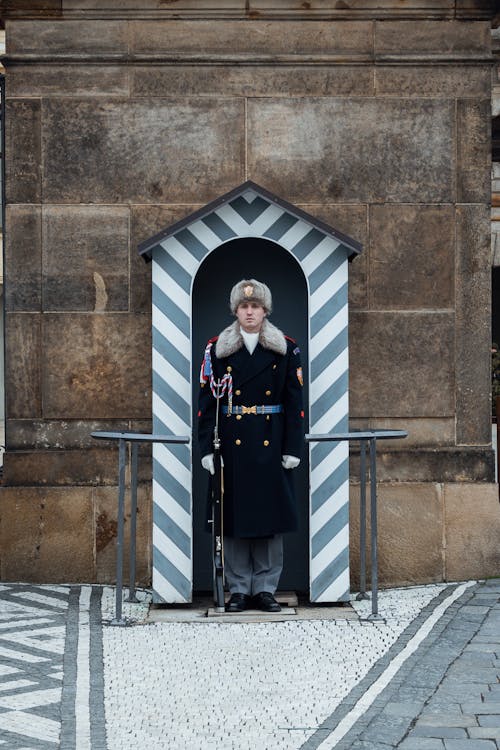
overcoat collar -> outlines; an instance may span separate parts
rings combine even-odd
[[[219,336],[216,344],[215,353],[218,359],[226,358],[244,347],[244,342],[240,330],[239,322],[236,320],[230,326],[223,330]],[[281,355],[285,355],[287,350],[286,340],[284,334],[275,326],[266,319],[264,319],[259,334],[259,343],[262,348]]]

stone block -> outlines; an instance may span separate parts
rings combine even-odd
[[[116,96],[124,97],[129,95],[129,71],[123,66],[116,66],[103,64],[99,66],[98,76],[93,65],[74,65],[26,66],[16,66],[9,69],[8,80],[6,84],[7,96],[11,98],[50,96],[74,97],[99,96],[111,97]]]
[[[456,0],[455,6],[456,17],[460,19],[463,18],[468,18],[490,20],[492,16],[491,16],[493,7],[492,0]]]
[[[299,204],[300,208],[361,243],[363,247],[362,253],[355,258],[349,265],[349,302],[351,309],[364,309],[368,306],[367,275],[368,223],[368,211],[366,206],[325,204]]]
[[[2,9],[3,17],[8,19],[12,18],[39,16],[43,17],[50,16],[57,17],[61,15],[61,0],[3,0]]]
[[[358,418],[395,417],[447,417],[453,415],[455,406],[454,385],[454,317],[452,313],[413,312],[403,315],[391,312],[362,312],[352,311],[350,315],[350,389],[351,415]]]
[[[99,20],[85,19],[85,33],[82,32],[82,21],[65,19],[63,24],[60,20],[36,20],[10,21],[8,27],[8,36],[7,51],[9,56],[30,57],[53,57],[69,55],[75,57],[85,58],[101,55],[118,58],[127,56],[128,50],[128,30],[126,21]]]
[[[110,13],[122,12],[126,11],[128,15],[132,15],[140,9],[140,16],[146,12],[149,16],[157,14],[162,18],[166,17],[178,18],[184,15],[194,15],[196,18],[215,15],[216,19],[228,13],[232,15],[236,12],[244,13],[247,3],[243,0],[200,0],[176,0],[175,6],[160,4],[155,0],[132,0],[64,0],[64,7],[65,11],[85,10],[90,15],[94,12],[101,13],[105,10]]]
[[[380,417],[372,419],[350,418],[350,429],[387,429],[394,430],[398,429],[407,430],[408,434],[406,439],[391,440],[384,443],[384,451],[389,452],[428,446],[436,447],[453,445],[455,441],[455,420],[454,416],[439,418],[416,418],[408,417],[402,418],[394,417],[390,418]]]
[[[476,58],[480,56],[489,57],[491,41],[491,31],[488,22],[443,21],[429,20],[399,21],[376,21],[375,26],[375,40],[374,44],[376,58],[385,57],[395,58],[427,55],[439,59],[439,57],[462,59],[469,57]]]
[[[456,739],[461,738],[467,738],[467,734],[465,729],[460,727],[430,727],[417,725],[411,732],[411,737],[421,737],[446,738],[452,738]]]
[[[5,287],[5,307],[7,311],[12,312],[22,311],[29,312],[41,311],[41,210],[40,206],[24,205],[7,205],[6,210],[6,221],[8,228],[5,239],[5,270],[8,282]]]
[[[36,418],[41,416],[42,403],[41,396],[41,315],[34,313],[7,313],[5,320],[5,374],[6,418]]]
[[[278,33],[274,22],[255,19],[250,23],[246,20],[229,20],[217,23],[209,20],[183,21],[134,21],[130,22],[131,50],[136,59],[145,56],[162,54],[175,59],[192,56],[205,58],[229,56],[252,60],[271,57],[275,60],[277,56],[289,58],[324,56],[338,56],[344,59],[371,58],[373,50],[373,32],[371,21],[347,21],[341,24],[324,24],[320,26],[289,20],[286,24],[286,33]]]
[[[40,582],[55,581],[59,583],[95,580],[92,532],[92,489],[79,487],[67,488],[15,488],[1,487],[0,492],[0,508],[1,570],[2,580]]]
[[[488,206],[491,199],[491,177],[489,168],[483,168],[463,170],[457,175],[457,184],[459,199],[460,202],[469,203],[480,203]]]
[[[60,486],[83,485],[112,485],[117,482],[118,472],[118,453],[117,448],[94,447],[84,449],[60,450],[12,450],[8,448],[4,456],[3,481],[6,486]]]
[[[484,203],[489,205],[491,198],[491,106],[489,98],[482,100],[463,100],[457,102],[457,202],[462,203]]]
[[[424,448],[414,448],[394,450],[388,449],[388,441],[380,441],[377,453],[377,477],[381,482],[392,481],[451,482],[466,481],[489,482],[494,480],[494,453],[490,448],[448,447],[441,447],[431,446]],[[351,462],[351,476],[360,476],[357,467],[357,456]]]
[[[466,715],[460,712],[454,713],[448,710],[447,712],[443,711],[442,713],[429,713],[423,714],[418,718],[417,727],[423,726],[444,727],[460,727],[467,728],[477,726],[477,718],[473,715]]]
[[[6,151],[9,155],[5,165],[6,173],[6,197],[7,203],[39,203],[41,199],[41,104],[39,99],[30,99],[26,100],[6,100],[6,116],[5,129]]]
[[[457,444],[489,444],[491,440],[490,388],[491,348],[490,328],[491,318],[490,306],[491,300],[490,237],[488,206],[458,206],[456,210],[456,301],[455,332]]]
[[[95,419],[148,418],[151,413],[151,317],[145,314],[108,313],[98,314],[46,313],[44,317],[43,332],[43,383],[44,417],[51,419]]]
[[[369,255],[370,307],[374,309],[442,309],[454,307],[454,280],[455,218],[453,206],[418,206],[398,205],[372,206],[370,210],[370,250]]]
[[[200,203],[186,206],[174,206],[152,205],[131,206],[130,213],[130,310],[138,312],[151,312],[151,263],[147,263],[138,253],[138,244],[154,236],[163,230],[184,218],[200,208]]]
[[[330,0],[312,0],[306,4],[301,0],[290,0],[285,3],[281,0],[249,0],[249,11],[251,16],[260,15],[278,16],[292,14],[308,18],[320,17],[340,19],[359,16],[373,18],[375,12],[377,18],[411,17],[420,18],[454,18],[455,4],[470,6],[485,2],[485,0],[455,0],[405,0],[404,4],[390,0],[351,0],[347,3],[341,2],[334,3]],[[483,7],[483,17],[488,18]],[[462,10],[467,18],[466,7]],[[477,13],[472,17],[477,17]]]
[[[43,189],[45,201],[57,203],[176,203],[207,202],[244,181],[244,102],[227,99],[166,99],[157,100],[113,100],[100,103],[82,100],[76,102],[60,99],[47,101],[44,111],[43,145],[44,161]]]
[[[96,576],[98,581],[102,583],[116,583],[116,547],[118,488],[113,486],[108,488],[96,488],[94,492],[95,500],[94,513],[96,560]],[[149,585],[151,578],[152,540],[152,498],[150,486],[139,485],[138,492],[136,522],[137,526],[136,541],[136,585]],[[127,586],[129,581],[130,527],[130,493],[126,492],[126,499],[123,554],[124,558],[124,581]]]
[[[280,65],[279,67],[262,64],[257,67],[249,65],[220,65],[201,68],[194,65],[186,65],[180,66],[173,64],[168,66],[135,65],[131,71],[131,95],[135,97],[166,96],[192,96],[196,95],[264,97],[317,96],[369,96],[374,94],[373,73],[371,67],[358,67],[346,65],[328,67],[319,65],[309,66]],[[478,95],[477,89],[473,95]]]
[[[446,580],[460,580],[489,577],[500,574],[500,550],[498,542],[500,535],[500,513],[498,485],[488,484],[457,483],[444,485],[445,561]]]
[[[177,18],[179,14],[193,12],[198,16],[201,10],[203,15],[214,13],[218,15],[223,11],[245,11],[245,0],[199,0],[176,0],[175,6],[169,11],[168,7],[160,9],[160,17],[170,16]],[[137,11],[138,7],[137,0],[64,0],[64,10],[85,10],[90,13],[95,10],[102,11],[103,7],[108,11]],[[141,0],[140,6],[140,12],[149,11],[148,15],[152,15],[159,9],[158,0]]]
[[[443,743],[441,739],[416,737],[411,734],[400,743],[401,750],[443,750]]]
[[[248,101],[248,165],[249,177],[292,202],[317,203],[451,202],[454,195],[454,103],[432,99],[325,98],[316,99],[257,99]]]
[[[42,282],[44,311],[129,311],[129,211],[128,207],[96,206],[50,206],[43,209],[42,218]]]
[[[443,580],[443,552],[442,547],[443,521],[441,489],[439,485],[430,483],[405,483],[387,484],[378,484],[377,492],[378,522],[378,554],[379,582],[386,586],[405,585],[426,582],[435,582]],[[359,503],[359,484],[351,482],[350,495],[350,536],[351,576],[356,586],[359,582],[359,530],[360,526]],[[367,554],[368,582],[370,568],[370,549],[369,498],[368,499]]]
[[[90,436],[93,431],[126,431],[130,429],[129,420],[108,420],[104,421],[96,420],[33,420],[25,419],[19,420],[9,419],[8,426],[9,449],[14,450],[54,450],[96,448],[101,444]],[[150,432],[150,429],[133,428],[142,431]]]
[[[488,716],[482,715],[478,716],[478,721],[480,726],[485,728],[489,727],[495,729],[500,732],[500,722],[499,718],[497,714]],[[489,686],[494,688],[496,693],[498,694],[497,687],[498,689],[498,683],[497,685]]]
[[[498,746],[492,742],[496,740],[500,740],[500,726],[496,728],[490,727],[472,727],[469,731],[469,735],[472,740],[476,739],[482,739],[484,740],[489,739],[492,743],[489,747],[495,750]],[[484,750],[488,750],[488,746],[483,745]]]
[[[490,73],[489,68],[467,66],[458,64],[451,66],[432,65],[432,67],[406,66],[402,65],[392,66],[377,65],[374,72],[375,78],[375,93],[382,96],[388,95],[419,97],[460,98],[481,96],[487,99],[490,91]]]

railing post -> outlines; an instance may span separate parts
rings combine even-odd
[[[378,544],[377,521],[377,491],[376,468],[376,437],[370,439],[370,515],[371,541],[371,579],[372,601],[372,618],[378,618]]]
[[[137,501],[138,463],[138,443],[184,444],[189,443],[190,438],[186,436],[159,435],[129,432],[110,432],[101,431],[90,433],[93,438],[108,440],[119,440],[119,484],[116,552],[116,584],[115,617],[109,624],[124,626],[128,624],[127,619],[122,617],[123,559],[124,528],[125,514],[125,479],[126,457],[126,442],[132,443],[131,457],[131,513],[130,536],[130,561],[129,602],[137,602],[135,590]]]
[[[138,464],[138,442],[132,442],[131,453],[131,509],[130,532],[129,557],[129,595],[127,599],[128,602],[137,603],[138,601],[135,590],[136,562],[136,537],[137,515],[137,486]]]
[[[360,439],[360,590],[356,598],[358,600],[370,599],[366,592],[366,442]]]
[[[119,491],[118,504],[117,527],[116,556],[116,586],[115,617],[113,624],[119,625],[124,623],[122,616],[122,596],[123,574],[123,552],[124,530],[125,496],[125,477],[126,455],[126,442],[122,437],[119,441]]]
[[[351,441],[360,442],[360,591],[356,598],[360,600],[370,598],[366,593],[366,441],[369,441],[370,479],[370,509],[371,549],[371,574],[372,612],[368,619],[382,619],[378,613],[378,552],[377,509],[376,451],[377,439],[399,439],[408,437],[408,432],[404,430],[372,429],[370,430],[361,430],[343,433],[317,434],[309,434],[305,436],[306,442],[330,442]]]

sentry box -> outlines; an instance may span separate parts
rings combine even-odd
[[[199,367],[206,342],[231,322],[228,305],[229,291],[240,278],[256,277],[269,285],[273,294],[273,322],[300,344],[304,373],[305,429],[314,434],[348,431],[348,262],[361,252],[361,244],[249,180],[138,246],[141,255],[152,262],[153,432],[179,435],[194,434]],[[308,590],[311,602],[341,602],[349,599],[349,472],[347,443],[320,443],[304,449],[303,460],[296,477],[301,520],[300,532],[285,536],[285,564],[280,588]],[[212,571],[209,537],[202,528],[207,499],[207,476],[201,467],[195,437],[190,445],[153,445],[153,590],[155,603],[191,603],[194,590],[211,590]]]

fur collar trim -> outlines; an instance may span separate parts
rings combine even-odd
[[[223,359],[233,354],[244,346],[243,338],[240,332],[240,324],[236,321],[221,332],[216,343],[215,352],[217,359]],[[259,335],[259,342],[263,348],[273,351],[281,355],[285,355],[287,350],[287,344],[284,334],[275,326],[266,319],[264,319]]]

